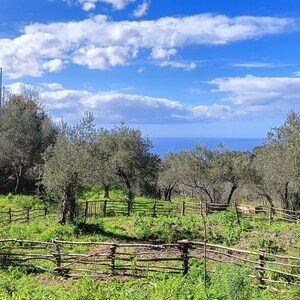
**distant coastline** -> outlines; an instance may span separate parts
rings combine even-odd
[[[174,152],[178,152],[181,150],[188,150],[197,143],[199,143],[211,149],[215,148],[220,142],[230,150],[233,151],[251,151],[257,146],[262,145],[262,138],[225,138],[191,137],[153,137],[149,138],[153,141],[153,146],[152,152],[161,156],[165,155],[170,151]]]

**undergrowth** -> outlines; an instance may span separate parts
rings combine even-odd
[[[87,275],[78,280],[67,280],[49,275],[39,275],[35,276],[28,274],[17,268],[11,268],[6,271],[0,271],[0,295],[1,299],[34,299],[38,300],[43,299],[52,300],[56,299],[63,300],[72,299],[77,300],[95,300],[99,299],[120,300],[126,299],[135,300],[151,299],[160,300],[166,299],[183,300],[189,299],[194,300],[206,299],[213,300],[247,300],[251,299],[268,300],[295,300],[299,299],[299,291],[293,288],[289,288],[285,292],[281,293],[276,292],[269,289],[261,290],[251,287],[247,278],[248,270],[232,265],[218,265],[210,268],[206,281],[206,290],[204,289],[203,266],[200,261],[192,266],[188,275],[184,276],[180,275],[168,276],[163,274],[142,279],[127,280],[125,281],[118,278],[111,278],[104,281],[100,280],[96,281]]]
[[[128,299],[174,299],[183,300],[188,299],[237,300],[250,299],[269,300],[274,299],[293,300],[300,299],[300,290],[292,287],[285,287],[286,293],[277,293],[270,289],[260,290],[251,286],[248,280],[248,270],[231,265],[210,264],[206,280],[207,288],[204,290],[203,261],[199,260],[192,263],[189,273],[185,276],[180,275],[168,276],[163,274],[142,279],[128,280],[123,280],[116,278],[110,278],[105,281],[95,281],[87,275],[78,280],[67,280],[60,277],[54,277],[48,274],[34,274],[14,267],[0,270],[0,299]],[[17,222],[12,224],[0,227],[0,239],[14,238],[31,240],[48,241],[55,239],[77,241],[108,241],[123,242],[172,243],[182,239],[187,239],[197,241],[203,241],[204,234],[202,217],[198,215],[176,216],[162,216],[154,217],[136,214],[129,217],[125,216],[120,216],[79,220],[72,224],[61,225],[57,223],[56,216],[50,216],[33,220],[28,223]],[[207,215],[208,227],[207,234],[208,242],[237,248],[255,250],[264,249],[270,253],[299,256],[300,240],[300,225],[295,223],[286,223],[275,219],[270,226],[262,216],[240,216],[238,221],[233,210],[226,211]],[[40,207],[44,205],[42,201],[28,196],[16,196],[8,195],[0,198],[0,209],[11,207],[17,209]],[[82,200],[103,199],[102,194],[92,189],[84,194]],[[120,191],[114,191],[110,197],[118,199],[123,196]]]

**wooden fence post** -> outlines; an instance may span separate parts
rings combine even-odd
[[[189,255],[188,257],[189,249],[189,242],[185,240],[181,240],[183,241],[178,241],[179,246],[178,247],[181,254],[182,264],[183,271],[182,269],[183,276],[184,275],[186,275],[188,273],[189,269]]]
[[[29,224],[30,218],[30,210],[31,209],[27,208],[26,213],[26,220]]]
[[[104,200],[103,205],[103,212],[102,210],[103,214],[103,217],[106,217],[107,211],[107,200]]]
[[[132,201],[131,200],[127,200],[127,215],[130,216],[131,211]]]
[[[112,245],[110,248],[110,252],[111,250],[109,257],[111,259],[110,268],[111,274],[112,276],[115,275],[115,257],[117,246],[118,245]]]
[[[237,204],[235,201],[234,207],[235,205],[235,209],[236,219],[239,226],[240,224],[239,212],[238,209]]]
[[[152,216],[155,217],[156,217],[157,213],[156,215],[156,201],[155,199],[153,203],[153,207]]]
[[[88,201],[86,201],[85,204],[85,209],[84,214],[85,220],[88,216]]]
[[[182,216],[186,215],[185,214],[185,201],[182,201]]]
[[[269,225],[271,225],[273,218],[273,209],[274,208],[270,207],[269,214]]]
[[[59,243],[58,243],[54,240],[52,240],[53,244],[55,245],[56,251],[53,251],[52,254],[54,256],[56,263],[56,268],[54,269],[59,275],[63,275],[62,264],[61,254],[60,247]]]
[[[259,252],[259,263],[258,274],[259,286],[260,288],[264,288],[265,284],[264,278],[265,274],[265,269],[264,271],[265,263],[265,254],[264,250],[261,249]]]
[[[10,207],[8,209],[8,223],[12,223],[12,211]]]
[[[46,205],[44,208],[44,215],[46,218],[48,211],[48,207]]]

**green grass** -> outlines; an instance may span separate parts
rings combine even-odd
[[[42,201],[32,196],[22,195],[15,195],[9,194],[5,196],[1,195],[0,198],[0,211],[7,211],[9,207],[13,210],[23,210],[29,208],[37,208],[44,207],[45,205],[46,204]]]
[[[49,275],[37,275],[27,274],[23,271],[17,268],[0,271],[0,295],[1,299],[57,299],[61,300],[68,299],[92,299],[90,300],[99,299],[120,300],[124,299],[133,300],[151,299],[156,300],[170,299],[179,300],[193,299],[194,300],[202,299],[221,300],[246,300],[250,299],[269,300],[274,300],[278,299],[287,300],[295,300],[299,299],[299,291],[289,287],[285,292],[281,293],[276,292],[269,289],[265,290],[260,290],[251,287],[247,278],[247,270],[242,268],[231,265],[221,265],[209,269],[207,280],[207,288],[205,292],[204,288],[203,267],[201,264],[195,264],[187,276],[173,276],[169,277],[164,274],[143,279],[127,280],[123,280],[116,278],[111,278],[104,281],[91,279],[88,275],[78,280],[67,280]]]
[[[227,264],[222,265],[209,262],[206,293],[204,289],[203,268],[203,261],[199,260],[193,263],[188,275],[168,276],[163,274],[142,279],[128,280],[123,280],[116,278],[95,281],[88,276],[78,280],[68,280],[48,274],[35,274],[16,268],[0,269],[0,299],[159,299],[205,299],[224,300],[252,299],[267,300],[280,299],[293,300],[300,299],[300,291],[292,287],[283,287],[286,292],[278,293],[270,289],[262,290],[251,287],[247,277],[247,269]],[[154,243],[171,243],[181,239],[198,240],[203,241],[203,222],[201,216],[160,216],[155,218],[138,214],[131,216],[109,217],[98,219],[79,220],[73,224],[59,225],[55,216],[50,216],[34,220],[29,223],[14,223],[0,228],[0,239],[13,238],[46,241],[56,238],[61,240],[86,241],[143,242]],[[238,224],[234,210],[223,212],[208,214],[208,242],[246,249],[257,250],[263,248],[272,253],[299,256],[300,242],[300,228],[299,224],[275,220],[270,226],[267,220],[263,220],[264,215],[253,215],[247,218],[241,217]],[[5,208],[9,207],[19,209],[41,205],[40,201],[28,196],[12,196],[0,197],[0,205]],[[101,193],[97,194],[92,190],[84,195],[82,199],[103,199]],[[120,191],[114,191],[113,196],[117,200],[122,196]]]
[[[53,238],[58,238],[64,240],[105,241],[115,240],[116,241],[140,241],[158,243],[166,243],[175,242],[180,239],[203,240],[203,222],[201,217],[195,215],[183,216],[162,216],[156,217],[144,216],[137,214],[130,217],[124,216],[93,219],[88,219],[86,223],[79,220],[73,224],[59,225],[55,216],[51,216],[44,218],[33,219],[29,224],[16,222],[6,226],[0,226],[0,238],[11,238],[30,239],[47,241]],[[241,218],[238,225],[233,211],[208,214],[208,241],[212,243],[221,244],[228,246],[239,247],[245,249],[257,250],[263,248],[271,252],[284,254],[299,255],[300,239],[300,225],[293,223],[288,223],[277,221],[268,226],[268,221],[264,221],[255,217],[249,218]]]
[[[104,192],[102,188],[101,187],[93,186],[86,186],[81,193],[80,192],[79,198],[81,201],[92,200],[100,200],[104,199]],[[126,194],[123,190],[114,188],[115,189],[110,190],[109,193],[109,199],[114,200],[122,200],[126,198]]]

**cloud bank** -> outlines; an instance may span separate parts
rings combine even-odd
[[[212,91],[217,92],[225,93],[229,96],[224,97],[224,101],[233,103],[234,105],[246,108],[247,111],[280,111],[284,112],[293,108],[300,110],[300,77],[260,77],[249,75],[244,76],[246,77],[240,77],[218,78],[209,82],[211,85],[217,85],[217,88]]]
[[[131,124],[156,124],[179,123],[195,123],[219,119],[223,119],[241,116],[244,112],[226,105],[222,105],[214,104],[210,106],[204,105],[187,105],[173,100],[142,95],[126,93],[119,91],[109,91],[93,93],[86,90],[69,90],[56,83],[44,84],[41,86],[49,88],[40,90],[41,98],[44,100],[54,119],[58,120],[62,118],[67,121],[73,122],[78,120],[84,111],[89,111],[93,113],[97,123],[108,124],[124,121]],[[11,92],[18,93],[31,86],[18,82],[8,86]]]
[[[109,91],[91,92],[87,90],[76,90],[66,89],[58,83],[43,83],[40,93],[52,115],[56,120],[62,117],[67,121],[73,122],[79,119],[83,111],[89,111],[93,113],[97,123],[108,124],[124,121],[131,124],[169,124],[199,123],[224,119],[247,118],[259,115],[263,117],[266,113],[270,115],[278,113],[284,113],[293,108],[300,111],[300,77],[260,77],[249,75],[243,77],[237,77],[217,78],[207,83],[217,87],[211,91],[221,94],[221,101],[207,105],[191,105],[168,99],[136,94],[129,92],[133,89]],[[20,93],[31,85],[18,82],[8,86],[11,92]]]
[[[0,38],[0,63],[8,77],[15,79],[25,76],[32,76],[37,77],[42,76],[44,72],[58,72],[72,63],[82,65],[92,69],[106,70],[114,67],[127,65],[145,50],[149,52],[149,58],[156,60],[168,60],[176,55],[178,48],[190,45],[222,45],[242,40],[255,39],[266,35],[275,34],[294,29],[295,21],[289,18],[257,17],[242,16],[233,18],[224,15],[201,14],[185,17],[166,17],[149,21],[125,21],[115,22],[102,15],[97,15],[81,21],[67,22],[58,22],[46,24],[36,23],[24,27],[22,33],[14,38]],[[105,0],[120,9],[131,1]],[[163,63],[162,66],[178,67],[185,68],[172,58],[172,62]],[[94,4],[99,1],[88,0],[80,2]],[[193,64],[188,69],[194,69]]]

